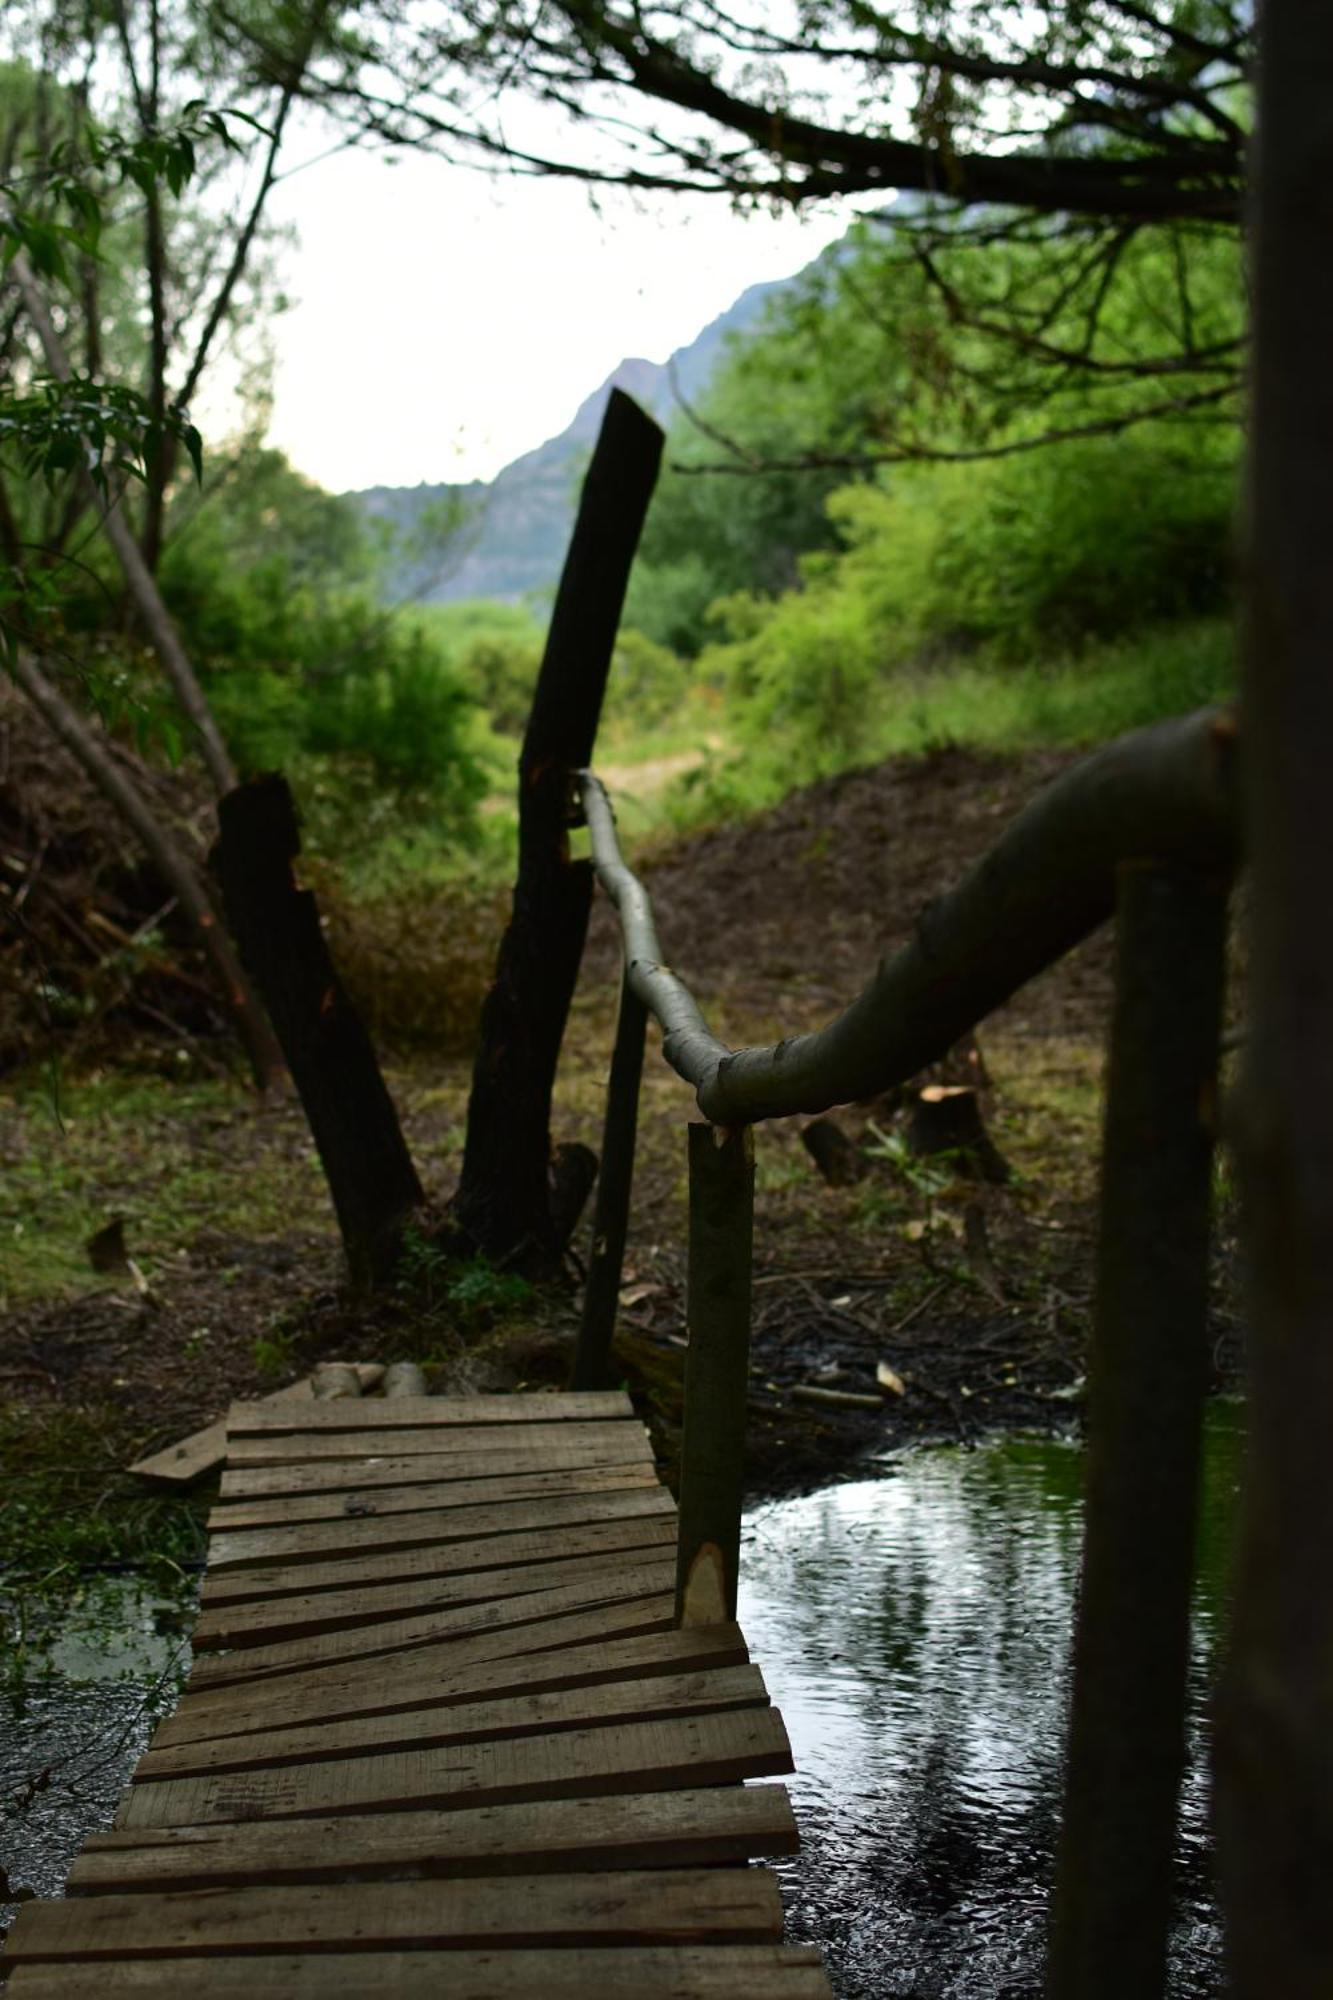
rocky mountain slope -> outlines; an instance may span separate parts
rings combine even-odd
[[[786,279],[751,286],[691,342],[662,363],[628,358],[583,402],[564,431],[512,462],[490,483],[372,488],[354,496],[372,518],[393,525],[400,543],[387,583],[389,596],[438,603],[484,598],[513,602],[554,590],[572,524],[579,480],[593,444],[609,389],[619,386],[666,424],[676,408],[676,388],[690,402],[703,390],[731,340],[755,328],[770,298],[796,280]]]

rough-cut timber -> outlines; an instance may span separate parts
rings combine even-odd
[[[591,757],[630,568],[660,463],[663,433],[628,397],[613,389],[588,473],[558,592],[519,763],[519,859],[511,919],[500,948],[494,983],[485,1002],[469,1109],[464,1161],[455,1203],[456,1219],[471,1242],[492,1257],[550,1263],[562,1250],[550,1201],[550,1105],[556,1065],[582,952],[592,893],[592,868],[570,858],[568,832],[577,812],[573,776]]]
[[[301,847],[296,815],[286,780],[271,774],[235,788],[218,802],[220,836],[213,856],[229,924],[244,963],[262,997],[298,1091],[326,1174],[353,1282],[370,1286],[386,1277],[395,1263],[404,1224],[424,1196],[366,1030],[352,1007],[329,955],[313,894],[296,886],[292,864]]]
[[[1189,1638],[1200,1450],[1209,1367],[1208,1290],[1211,1179],[1226,933],[1226,880],[1140,864],[1123,870],[1117,923],[1115,999],[1107,1090],[1095,1309],[1091,1352],[1084,1550],[1076,1628],[1073,1696],[1047,1992],[1050,2000],[1108,2000],[1163,1991],[1171,1920],[1177,1797],[1184,1762]]]
[[[796,1831],[784,1788],[746,1783],[791,1770],[788,1736],[733,1621],[681,1629],[672,1621],[675,1516],[621,1395],[478,1398],[473,1425],[450,1403],[414,1410],[389,1437],[485,1435],[491,1443],[489,1477],[449,1478],[449,1454],[381,1456],[373,1468],[362,1452],[386,1433],[358,1403],[309,1399],[273,1420],[255,1405],[232,1411],[237,1445],[309,1435],[342,1450],[312,1472],[344,1483],[306,1495],[269,1491],[291,1472],[265,1464],[231,1471],[225,1512],[369,1494],[390,1505],[385,1517],[283,1521],[217,1532],[197,1640],[231,1648],[197,1660],[176,1714],[159,1726],[107,1833],[92,1837],[74,1867],[66,1900],[24,1906],[0,1961],[19,2000],[88,1995],[448,1998],[463,2000],[830,2000],[817,1952],[784,1945],[776,1880],[757,1860],[795,1851]],[[635,1434],[630,1464],[570,1464],[570,1437]],[[515,1483],[547,1479],[530,1500],[507,1497]],[[520,1455],[518,1480],[504,1477],[509,1452]]]

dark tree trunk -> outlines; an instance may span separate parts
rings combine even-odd
[[[550,1102],[560,1047],[580,962],[592,893],[592,868],[569,857],[568,832],[575,819],[572,774],[590,762],[629,572],[660,463],[662,432],[628,397],[613,389],[588,474],[558,593],[519,764],[519,860],[511,920],[500,948],[495,979],[483,1008],[479,1051],[474,1069],[464,1161],[455,1205],[456,1221],[474,1246],[492,1258],[549,1266],[563,1249],[549,1199]]]
[[[1248,626],[1242,715],[1252,869],[1249,1032],[1235,1120],[1248,1223],[1253,1315],[1248,1452],[1233,1630],[1219,1714],[1216,1773],[1219,1856],[1231,1982],[1236,2000],[1326,2000],[1333,1989],[1333,1460],[1328,1443],[1333,1377],[1333,937],[1326,913],[1333,818],[1329,765],[1333,728],[1333,576],[1328,553],[1333,494],[1333,13],[1324,0],[1265,0],[1260,21],[1252,448],[1248,508]]]
[[[219,801],[220,838],[214,856],[230,926],[244,962],[265,1003],[298,1090],[326,1174],[354,1283],[368,1286],[384,1281],[394,1266],[405,1222],[424,1197],[367,1033],[350,1004],[330,958],[312,893],[297,888],[291,866],[301,843],[288,784],[279,776],[267,776],[237,788]]]

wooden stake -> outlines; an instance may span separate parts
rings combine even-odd
[[[306,1113],[330,1189],[353,1282],[369,1287],[386,1279],[395,1265],[404,1224],[424,1197],[367,1032],[348,999],[329,956],[312,893],[297,888],[291,865],[301,846],[295,811],[285,779],[271,774],[236,788],[218,803],[220,838],[214,856],[230,928],[273,1024]]]
[[[689,1153],[688,1350],[686,1361],[676,1608],[679,1626],[709,1625],[734,1619],[737,1599],[750,1325],[754,1168],[753,1141],[750,1127],[725,1129],[692,1122],[688,1128]]]
[[[1183,1760],[1189,1629],[1200,1441],[1208,1362],[1206,1324],[1211,1166],[1225,938],[1225,883],[1183,870],[1129,864],[1120,873],[1115,997],[1104,1143],[1096,1305],[1090,1367],[1090,1418],[1083,1569],[1074,1652],[1074,1685],[1047,2000],[1150,2000],[1163,1992],[1178,1789]]]
[[[454,1206],[457,1220],[476,1248],[491,1257],[550,1267],[563,1249],[552,1223],[548,1190],[550,1104],[557,1062],[582,951],[592,893],[592,866],[569,856],[568,831],[575,818],[574,775],[591,757],[630,568],[660,462],[664,434],[629,397],[613,389],[587,477],[557,596],[519,764],[519,862],[511,920],[500,948],[494,981],[483,1008],[479,1047],[473,1074],[463,1167]]]
[[[637,1117],[647,1019],[645,1006],[624,978],[607,1092],[601,1163],[584,1300],[571,1384],[574,1391],[611,1387],[611,1353],[627,1235],[636,1142]]]

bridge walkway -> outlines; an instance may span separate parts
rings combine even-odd
[[[234,1405],[189,1680],[175,1714],[157,1729],[108,1832],[90,1838],[74,1866],[65,1899],[26,1905],[4,1949],[13,2000],[129,1995],[448,1996],[448,2000],[724,2000],[819,2000],[831,1992],[816,1950],[784,1944],[777,1878],[756,1860],[794,1851],[798,1840],[786,1789],[766,1779],[792,1770],[787,1734],[734,1622],[678,1629],[673,1621],[677,1516],[627,1397],[602,1392]]]

